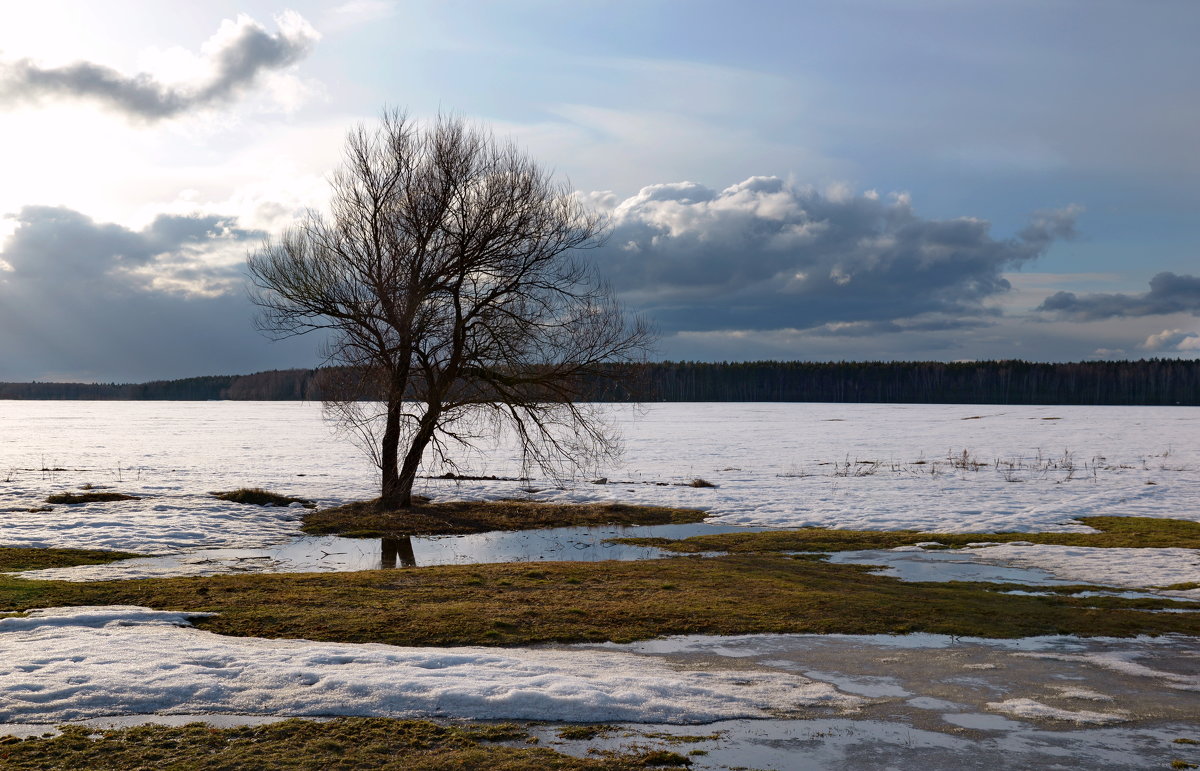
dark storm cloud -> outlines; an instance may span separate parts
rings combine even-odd
[[[1135,317],[1181,313],[1185,312],[1200,316],[1200,277],[1164,272],[1160,272],[1151,279],[1149,291],[1141,294],[1101,293],[1078,295],[1072,292],[1059,292],[1047,298],[1037,310],[1056,314],[1060,318],[1078,321],[1087,321],[1121,317]]]
[[[143,289],[146,283],[158,279],[182,280],[189,276],[194,280],[212,282],[224,280],[235,274],[230,268],[204,267],[203,255],[215,247],[261,238],[263,233],[237,228],[234,219],[212,215],[160,215],[139,232],[114,224],[96,222],[82,213],[62,207],[28,206],[12,217],[19,223],[0,256],[10,267],[10,272],[2,275],[8,284],[50,283],[65,292],[81,291],[120,294]],[[205,293],[198,285],[194,293]],[[198,261],[204,270],[196,270]]]
[[[977,219],[928,220],[916,216],[906,196],[839,196],[795,188],[774,177],[754,177],[719,192],[691,183],[655,185],[612,207],[613,235],[597,259],[604,274],[631,305],[645,311],[667,331],[712,330],[822,329],[824,334],[855,334],[855,328],[883,332],[915,329],[918,323],[932,324],[928,330],[961,328],[962,320],[995,314],[984,302],[1012,289],[1002,274],[1039,257],[1054,240],[1071,236],[1078,208],[1039,213],[1014,239],[993,239],[988,222]]]
[[[131,380],[251,371],[313,362],[313,344],[270,346],[253,330],[253,311],[242,288],[241,257],[263,234],[237,227],[233,218],[205,215],[161,215],[141,230],[96,221],[76,211],[55,207],[26,207],[14,217],[19,225],[0,253],[0,380],[61,379]]]
[[[250,17],[242,16],[235,22],[228,22],[214,39],[208,52],[209,74],[203,82],[187,88],[163,84],[148,74],[126,75],[99,64],[79,62],[61,67],[43,68],[28,59],[0,64],[0,100],[15,101],[59,97],[92,99],[133,117],[151,121],[172,117],[188,111],[229,101],[253,84],[263,72],[287,67],[305,57],[316,39],[316,32],[297,15],[280,17],[280,31],[272,35]]]

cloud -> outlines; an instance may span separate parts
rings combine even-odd
[[[609,194],[591,194],[592,203],[610,212],[613,228],[608,244],[593,256],[600,269],[629,304],[645,312],[667,331],[819,329],[829,336],[901,331],[927,324],[929,329],[961,327],[965,318],[978,320],[999,314],[988,302],[1012,289],[1002,274],[1038,258],[1055,239],[1071,237],[1078,207],[1040,213],[1013,239],[992,238],[988,221],[976,219],[929,220],[916,215],[906,194],[881,197],[872,192],[855,196],[841,189],[823,193],[793,186],[776,177],[753,177],[720,191],[689,182],[652,185],[622,202]]]
[[[160,215],[138,232],[114,223],[98,223],[81,213],[64,207],[28,206],[10,217],[18,223],[0,255],[8,269],[0,274],[0,282],[30,290],[35,287],[52,287],[58,293],[81,293],[119,296],[147,290],[206,296],[224,293],[241,280],[238,267],[247,241],[261,239],[264,233],[238,228],[234,219],[213,215]],[[232,248],[238,263],[218,259]]]
[[[1176,274],[1171,272],[1160,272],[1151,279],[1149,291],[1141,294],[1101,293],[1078,295],[1072,292],[1061,291],[1047,298],[1037,310],[1056,314],[1060,318],[1078,321],[1088,321],[1119,317],[1136,317],[1187,312],[1200,316],[1200,277]]]
[[[1186,332],[1180,329],[1170,329],[1148,336],[1140,347],[1152,351],[1200,351],[1200,332]]]
[[[231,218],[205,214],[157,216],[141,230],[95,220],[79,212],[61,207],[29,206],[12,217],[18,224],[0,252],[0,359],[3,379],[25,380],[54,375],[76,379],[131,380],[251,371],[313,363],[314,343],[270,345],[253,329],[253,310],[243,291],[242,265],[246,251],[260,240],[262,233],[241,228]]]
[[[0,102],[33,101],[58,97],[93,100],[128,116],[148,121],[155,121],[231,101],[256,83],[264,73],[293,65],[307,54],[320,35],[297,13],[289,11],[275,18],[280,31],[274,35],[249,16],[239,15],[237,19],[223,21],[217,32],[203,46],[207,73],[199,82],[186,86],[165,84],[146,72],[128,76],[101,64],[78,62],[60,67],[42,67],[27,59],[0,63]]]
[[[874,321],[832,322],[805,330],[806,334],[824,337],[873,337],[884,334],[896,334],[910,332],[945,332],[981,329],[993,326],[992,322],[970,318],[925,318],[901,323],[890,321]]]

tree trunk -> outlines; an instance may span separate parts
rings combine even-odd
[[[380,501],[381,508],[387,509],[411,506],[410,494],[403,493],[399,472],[398,472],[400,425],[403,403],[401,399],[389,396],[384,433],[381,440],[380,459],[382,474],[382,483]],[[411,491],[411,481],[408,489]]]
[[[418,429],[406,454],[398,476],[398,499],[397,508],[410,508],[412,504],[412,490],[424,451],[432,438],[436,427],[439,414],[431,405],[427,405],[426,413],[422,417]]]

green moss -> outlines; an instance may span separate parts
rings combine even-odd
[[[108,502],[128,500],[138,500],[139,497],[121,493],[96,491],[89,490],[82,493],[63,492],[50,495],[45,499],[47,503],[56,504],[77,504],[97,502]]]
[[[961,547],[973,542],[1028,541],[1034,543],[1076,546],[1140,548],[1161,547],[1200,548],[1200,521],[1156,518],[1096,516],[1076,518],[1082,523],[1100,531],[1096,533],[990,533],[956,534],[910,531],[887,531],[804,528],[794,530],[702,535],[680,540],[656,538],[617,538],[615,542],[635,545],[652,546],[681,553],[722,552],[736,553],[786,551],[825,552],[895,548],[924,542],[937,541],[945,547]]]
[[[18,571],[100,564],[142,556],[138,554],[114,551],[75,549],[63,549],[16,547],[0,547],[0,571]]]
[[[282,495],[260,488],[240,488],[232,491],[209,493],[214,497],[224,500],[237,503],[262,506],[278,506],[285,507],[295,503],[300,503],[308,508],[316,505],[305,499]]]
[[[1119,636],[1172,633],[1200,636],[1199,614],[1141,612],[1147,609],[1192,607],[1174,600],[1003,594],[1004,585],[977,583],[912,583],[870,573],[869,567],[790,559],[782,555],[732,555],[710,559],[678,558],[634,562],[542,563],[535,572],[518,564],[444,566],[342,573],[240,575],[81,583],[38,581],[0,576],[0,607],[14,610],[63,605],[136,605],[184,611],[217,611],[220,615],[196,622],[210,631],[230,635],[412,645],[528,644],[544,642],[629,641],[671,634],[817,633],[900,634],[917,631],[981,637],[1013,637],[1056,634]]]
[[[698,510],[610,503],[600,504],[565,504],[520,500],[432,503],[418,500],[411,509],[390,510],[381,508],[377,501],[358,502],[305,514],[302,531],[316,535],[336,534],[348,537],[370,538],[415,535],[458,534],[581,526],[682,524],[702,521],[708,515]]]
[[[486,768],[502,771],[537,769],[636,769],[661,760],[648,755],[612,755],[601,758],[577,759],[546,748],[502,746],[493,742],[514,742],[531,739],[524,730],[514,725],[444,726],[425,721],[372,718],[341,718],[325,722],[293,719],[260,726],[219,729],[200,723],[176,727],[151,725],[104,731],[81,726],[66,726],[58,737],[0,742],[0,764],[6,769],[82,768],[95,769],[123,769],[138,768],[177,769],[220,768],[228,771],[258,769],[465,769]]]

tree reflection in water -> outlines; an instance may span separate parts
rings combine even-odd
[[[381,539],[381,553],[380,568],[397,568],[397,563],[402,567],[411,567],[416,565],[411,537],[406,536],[401,538],[393,537],[385,537]]]

